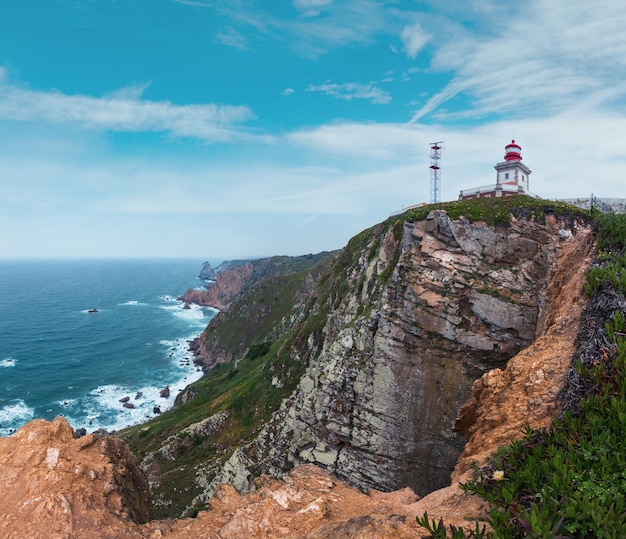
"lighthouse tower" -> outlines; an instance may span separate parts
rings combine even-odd
[[[503,190],[505,186],[516,186],[519,193],[525,193],[530,191],[529,184],[529,177],[531,171],[522,161],[521,146],[513,140],[505,146],[505,152],[504,161],[494,165],[497,172],[497,189]],[[506,190],[510,191],[510,188]]]
[[[490,197],[501,197],[522,194],[537,198],[537,196],[530,191],[529,184],[529,178],[531,171],[522,161],[521,146],[513,140],[505,146],[504,161],[497,163],[495,167],[497,173],[496,184],[486,185],[478,187],[462,190],[459,195],[459,200],[468,199]]]

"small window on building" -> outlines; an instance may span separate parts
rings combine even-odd
[[[509,172],[505,173],[505,179],[509,179],[509,173],[507,173]]]

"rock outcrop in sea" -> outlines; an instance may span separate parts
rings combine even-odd
[[[208,261],[205,261],[203,264],[198,276],[198,278],[204,280],[211,281],[215,280],[216,272]]]

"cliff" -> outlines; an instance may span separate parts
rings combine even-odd
[[[216,276],[216,272],[215,270],[208,261],[205,261],[202,266],[198,276],[199,279],[208,280],[215,280]]]
[[[66,504],[60,502],[46,526],[68,537],[422,537],[414,517],[424,513],[467,527],[467,518],[484,515],[485,501],[461,491],[455,481],[467,479],[471,461],[481,462],[500,445],[523,435],[524,429],[548,426],[560,409],[586,296],[581,291],[596,237],[594,223],[569,207],[522,199],[451,204],[433,211],[417,209],[358,234],[338,256],[324,257],[303,271],[261,279],[244,287],[226,310],[215,317],[201,338],[209,372],[180,396],[176,407],[152,421],[122,433],[137,456],[153,492],[155,515],[197,514],[197,519],[143,521],[146,498],[140,471],[130,473],[134,480],[115,486],[127,474],[107,475],[109,469],[135,469],[130,455],[112,460],[105,447],[122,444],[95,437],[75,440],[61,420],[54,421],[59,438],[44,435],[38,449],[25,449],[48,428],[43,421],[28,425],[10,439],[0,440],[0,527],[6,537],[19,537],[22,513],[43,499],[56,500],[66,484],[74,485]],[[595,324],[587,325],[587,341],[604,323],[609,306]],[[54,478],[47,464],[47,455],[64,466]],[[89,462],[98,463],[103,485],[93,479]],[[18,486],[25,495],[11,499],[18,476],[29,479]],[[45,499],[37,491],[51,479]],[[103,494],[114,495],[114,505]]]
[[[149,521],[149,497],[146,482],[134,458],[123,443],[114,438],[91,435],[76,439],[71,428],[64,419],[58,418],[53,422],[36,420],[17,431],[13,437],[0,439],[0,535],[5,539],[156,539],[166,537],[170,539],[194,539],[201,537],[236,539],[247,536],[266,539],[348,537],[376,538],[393,537],[420,537],[415,521],[405,514],[417,499],[409,489],[392,494],[374,493],[367,495],[360,493],[319,468],[305,467],[295,470],[281,482],[265,476],[257,481],[257,492],[242,497],[229,485],[220,486],[209,510],[189,519]]]
[[[11,438],[0,438],[0,536],[6,539],[30,537],[35,538],[144,537],[127,531],[136,523],[147,523],[150,515],[150,501],[148,485],[132,454],[120,440],[113,438],[102,438],[92,434],[74,440],[74,432],[64,419],[58,418],[52,423],[36,420],[21,428]]]
[[[509,359],[549,332],[556,323],[564,274],[556,269],[567,259],[565,276],[582,275],[592,249],[594,224],[572,207],[517,197],[511,200],[452,203],[438,210],[414,209],[359,234],[318,272],[300,272],[297,287],[265,280],[249,288],[209,325],[201,339],[206,362],[220,364],[184,393],[178,408],[124,435],[137,454],[155,492],[157,513],[165,516],[202,508],[218,484],[229,481],[242,491],[253,487],[253,479],[264,473],[279,477],[295,466],[307,463],[320,465],[360,489],[388,491],[408,486],[421,496],[447,485],[466,441],[457,431],[469,433],[469,426],[454,427],[459,411],[472,394],[473,382],[494,368],[503,368]],[[184,492],[169,490],[170,476],[186,477]],[[272,301],[262,293],[270,289]],[[553,402],[546,417],[555,411]],[[464,412],[467,424],[472,413]]]
[[[309,269],[332,253],[324,252],[315,255],[311,254],[298,257],[278,256],[254,260],[246,260],[228,261],[221,263],[214,275],[215,282],[207,283],[207,290],[190,289],[177,299],[187,302],[223,310],[247,287],[269,278],[287,275]],[[205,271],[206,266],[204,264],[201,273]]]
[[[448,484],[465,440],[454,431],[455,421],[463,404],[470,398],[474,381],[489,370],[505,366],[508,360],[551,330],[557,322],[560,302],[573,301],[559,296],[565,282],[575,274],[580,278],[570,286],[579,289],[593,244],[591,228],[582,220],[558,217],[548,212],[543,222],[512,216],[508,227],[495,227],[461,218],[453,221],[445,211],[438,209],[420,221],[408,219],[377,227],[349,245],[334,269],[334,280],[321,304],[329,309],[321,331],[307,334],[307,346],[319,351],[311,356],[296,389],[251,443],[238,448],[205,490],[209,494],[218,483],[231,482],[239,489],[248,489],[249,478],[265,472],[278,477],[295,465],[313,462],[363,490],[374,489],[387,491],[408,486],[421,496]],[[549,405],[544,394],[539,399],[546,420],[554,415],[554,394]],[[556,388],[563,373],[553,373],[547,366],[544,374]],[[520,428],[519,421],[512,423],[508,434]],[[525,409],[521,420],[529,420]],[[563,351],[571,357],[571,347]]]

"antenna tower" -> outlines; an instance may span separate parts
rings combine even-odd
[[[441,201],[441,181],[439,161],[441,157],[441,152],[443,141],[430,143],[430,153],[431,163],[430,167],[431,171],[430,178],[430,203],[437,203]]]

